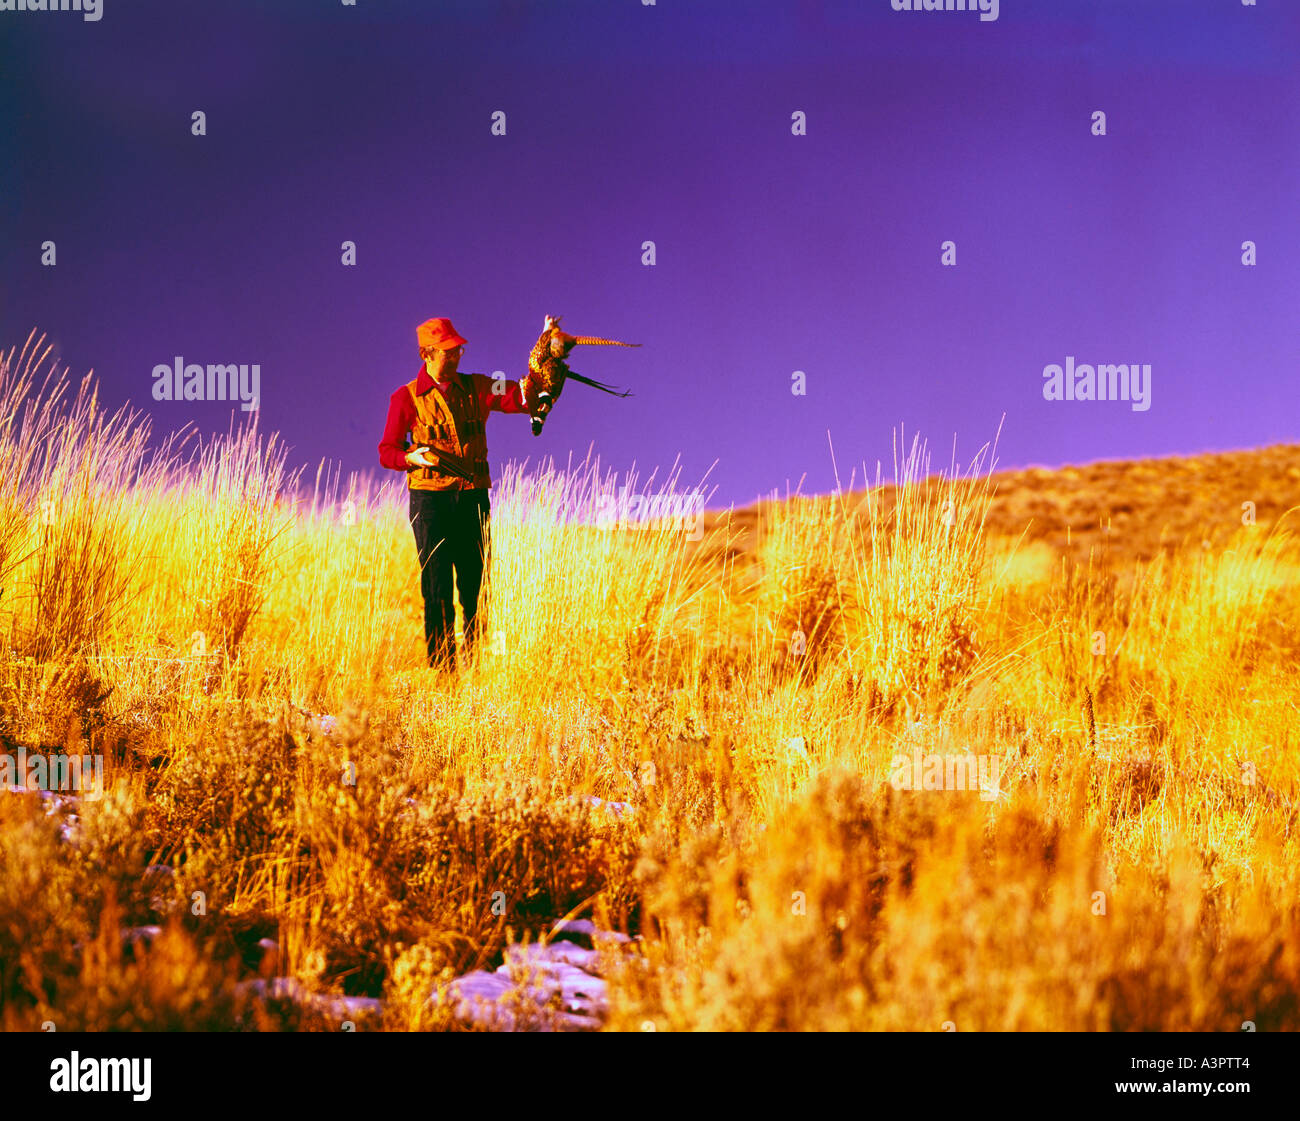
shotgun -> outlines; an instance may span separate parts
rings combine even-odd
[[[434,470],[468,481],[473,479],[467,460],[448,452],[436,449],[427,444],[416,444],[412,450],[423,452],[435,459],[434,467],[427,467],[423,469],[426,473],[424,478],[431,478]]]

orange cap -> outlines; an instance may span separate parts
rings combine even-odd
[[[433,318],[417,326],[417,344],[421,348],[451,349],[465,344],[466,340],[456,332],[448,318]]]

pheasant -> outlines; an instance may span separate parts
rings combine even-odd
[[[566,379],[572,379],[620,397],[632,395],[627,391],[620,393],[608,385],[573,372],[568,368],[565,360],[575,345],[602,345],[632,347],[642,344],[633,344],[591,336],[572,336],[560,331],[560,316],[545,316],[543,331],[530,353],[528,374],[521,380],[520,386],[524,404],[532,418],[531,424],[533,436],[540,435],[547,416],[561,393]]]

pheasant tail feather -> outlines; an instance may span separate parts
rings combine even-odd
[[[574,336],[574,344],[589,345],[607,345],[629,347],[638,347],[642,345],[613,340],[592,336]]]
[[[570,371],[567,376],[569,380],[574,380],[593,387],[615,396],[626,397],[632,395],[630,391],[619,392],[611,386],[607,384]]]

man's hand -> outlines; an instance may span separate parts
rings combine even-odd
[[[405,458],[406,463],[413,468],[434,468],[438,466],[438,457],[431,449],[424,445],[420,445],[407,452]]]

